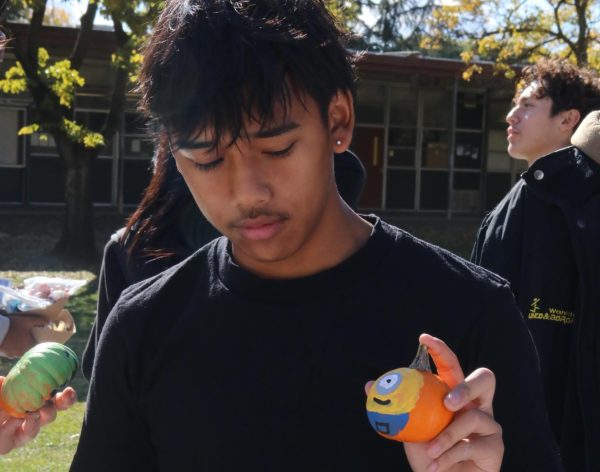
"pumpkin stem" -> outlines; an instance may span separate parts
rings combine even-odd
[[[428,352],[427,346],[420,344],[417,352],[415,357],[413,361],[408,367],[414,369],[421,371],[432,372]]]

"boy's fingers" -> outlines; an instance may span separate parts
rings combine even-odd
[[[458,445],[466,438],[475,437],[493,436],[497,435],[501,438],[502,430],[500,425],[490,416],[478,409],[472,409],[458,413],[448,427],[432,441],[431,441],[427,450],[427,454],[433,458],[439,458]]]
[[[39,411],[40,417],[40,422],[42,426],[46,425],[52,422],[56,417],[57,413],[57,409],[52,401],[48,401]]]
[[[40,430],[41,425],[40,414],[37,412],[33,412],[35,413],[28,414],[24,420],[21,425],[16,431],[15,435],[14,442],[15,447],[19,447],[25,444],[36,437]]]
[[[445,396],[444,403],[447,408],[452,411],[457,411],[465,407],[477,407],[488,415],[493,416],[493,410],[492,405],[496,383],[495,376],[492,371],[486,368],[479,368],[472,372],[465,381],[454,388]]]
[[[419,337],[419,342],[427,347],[429,353],[435,364],[438,375],[452,388],[464,381],[464,374],[457,357],[451,349],[440,339],[425,333]]]
[[[71,387],[67,387],[61,392],[60,392],[55,396],[54,401],[57,410],[61,411],[69,408],[75,403],[77,399],[77,395],[75,390]]]
[[[436,467],[434,467],[437,472],[443,472],[451,469],[458,464],[463,462],[470,461],[474,466],[468,470],[499,470],[504,451],[504,445],[497,435],[461,440],[435,461]],[[489,450],[497,450],[499,454],[491,455]]]
[[[8,418],[4,423],[0,425],[0,454],[5,454],[7,453],[16,447],[15,440],[15,436],[17,431],[21,425],[23,421],[22,419],[12,418]]]

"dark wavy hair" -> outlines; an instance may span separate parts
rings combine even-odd
[[[551,117],[562,111],[576,109],[580,112],[582,120],[590,111],[600,108],[600,80],[597,74],[589,69],[578,67],[563,59],[544,59],[533,65],[525,67],[522,72],[520,84],[516,89],[515,101],[525,88],[535,82],[539,84],[536,93],[537,98],[551,97],[552,102]]]
[[[245,120],[250,117],[261,126],[269,125],[273,118],[275,107],[282,106],[284,114],[288,111],[291,97],[295,94],[301,99],[306,94],[315,100],[325,121],[330,101],[339,90],[355,92],[354,54],[345,48],[347,37],[321,0],[167,0],[144,52],[144,58],[138,90],[141,94],[140,108],[152,122],[154,127],[184,143],[194,138],[199,130],[209,128],[215,132],[212,137],[215,146],[226,132],[234,142],[243,131]]]
[[[193,198],[176,167],[175,162],[170,153],[167,137],[163,136],[156,144],[153,160],[153,174],[149,183],[144,192],[142,199],[135,212],[129,217],[121,240],[127,248],[127,252],[130,257],[137,253],[143,257],[154,258],[170,257],[173,253],[167,248],[161,247],[161,240],[165,232],[172,231],[172,227],[167,222],[177,214],[177,210]]]

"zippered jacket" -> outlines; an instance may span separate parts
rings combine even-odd
[[[472,261],[500,275],[508,280],[533,337],[538,351],[550,422],[559,443],[563,462],[568,471],[600,471],[600,323],[600,166],[576,147],[567,147],[536,160],[500,203],[485,218],[478,232],[471,257]]]

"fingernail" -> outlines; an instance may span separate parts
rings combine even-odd
[[[447,394],[445,398],[445,402],[449,404],[451,406],[456,406],[460,404],[461,400],[461,395],[460,391],[454,390]]]
[[[430,457],[435,458],[439,455],[441,451],[441,447],[438,443],[434,443],[433,445],[428,448],[427,453]]]
[[[437,462],[432,462],[427,468],[427,472],[434,472],[438,470],[438,466]]]

